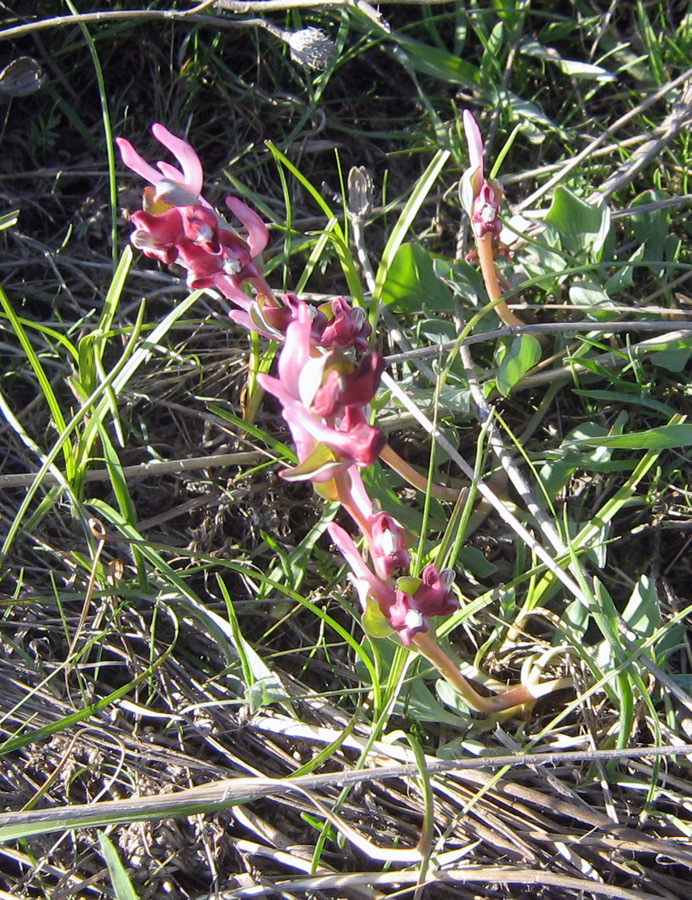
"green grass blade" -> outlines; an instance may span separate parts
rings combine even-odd
[[[138,900],[137,894],[126,870],[114,845],[110,839],[103,831],[99,831],[98,836],[101,853],[107,865],[112,886],[117,900]]]
[[[415,218],[450,156],[450,152],[446,150],[438,150],[414,188],[389,236],[383,252],[381,261],[376,274],[376,285],[373,293],[372,304],[369,318],[371,326],[375,328],[379,314],[379,306],[383,289],[391,266],[397,251],[403,242]]]
[[[274,158],[284,166],[303,186],[327,217],[330,223],[329,235],[333,235],[333,243],[343,271],[346,278],[350,294],[355,302],[362,305],[363,297],[363,291],[358,273],[348,246],[348,242],[344,231],[338,222],[338,218],[321,194],[297,168],[272,142],[268,140],[267,145]]]
[[[66,427],[61,407],[46,373],[31,343],[21,322],[15,312],[4,290],[0,286],[0,304],[36,376],[39,386],[49,408],[56,431],[60,434],[64,432]],[[75,466],[73,457],[72,446],[66,442],[62,447],[63,456],[67,480],[71,482],[75,472]]]
[[[147,339],[138,343],[138,332],[133,333],[128,346],[117,366],[110,372],[106,380],[99,385],[83,406],[66,426],[47,455],[32,485],[28,490],[9,528],[0,552],[1,565],[15,539],[23,518],[41,485],[42,478],[54,463],[56,458],[77,427],[87,416],[92,406],[97,403],[93,416],[98,419],[109,401],[103,397],[110,385],[116,394],[122,390],[135,373],[151,356],[156,346],[165,336],[172,327],[197,301],[202,292],[194,292],[170,311],[163,321],[156,326]]]

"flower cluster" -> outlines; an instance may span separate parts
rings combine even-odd
[[[203,171],[199,158],[191,146],[158,123],[152,126],[153,134],[177,159],[181,169],[159,160],[156,168],[148,164],[126,139],[116,138],[123,162],[150,184],[144,191],[143,209],[130,216],[134,229],[131,242],[146,255],[168,265],[178,263],[187,270],[187,285],[193,289],[215,287],[236,304],[247,310],[251,301],[241,288],[244,283],[250,283],[261,293],[272,294],[263,277],[261,255],[268,242],[269,236],[266,226],[258,214],[238,198],[226,197],[226,206],[243,225],[245,233],[241,234],[219,215],[202,195]]]
[[[204,178],[202,165],[197,154],[190,145],[157,122],[152,127],[153,136],[176,158],[180,168],[160,160],[154,168],[142,158],[128,140],[115,138],[124,164],[150,184],[144,191],[142,209],[132,214],[131,219],[134,229],[131,238],[133,245],[147,256],[167,265],[177,263],[187,270],[187,284],[192,289],[215,288],[236,306],[228,314],[233,321],[268,338],[282,341],[290,322],[295,319],[300,302],[294,294],[285,294],[278,300],[264,278],[261,254],[267,246],[269,235],[266,225],[257,213],[237,197],[226,197],[225,205],[245,229],[243,234],[234,228],[202,196]],[[312,311],[312,338],[317,345],[327,348],[367,350],[371,328],[362,309],[350,307],[343,298],[337,298]],[[252,298],[242,289],[248,284],[257,292]]]
[[[276,375],[258,375],[260,387],[278,399],[297,450],[298,464],[279,473],[287,480],[311,480],[320,494],[341,503],[365,537],[374,571],[366,566],[348,533],[338,525],[330,525],[330,534],[353,570],[364,610],[373,599],[391,631],[397,632],[404,643],[409,645],[417,633],[428,631],[430,617],[449,613],[458,606],[451,590],[451,574],[428,566],[420,579],[395,575],[408,569],[410,536],[395,518],[373,505],[359,471],[375,463],[387,442],[383,431],[369,422],[369,406],[377,391],[384,364],[380,354],[368,351],[371,328],[362,309],[351,307],[344,298],[336,298],[314,309],[290,292],[277,299],[264,279],[261,255],[268,242],[268,230],[258,214],[237,198],[228,197],[225,204],[245,228],[242,234],[222,218],[202,196],[203,172],[201,161],[191,146],[158,123],[151,128],[156,139],[173,154],[181,168],[159,161],[154,168],[142,158],[127,140],[116,139],[124,163],[149,183],[144,192],[143,209],[132,214],[132,244],[148,256],[166,264],[178,263],[186,269],[189,288],[214,287],[235,304],[229,315],[237,323],[268,338],[283,342]],[[244,292],[244,284],[255,288],[254,298]]]
[[[278,377],[262,374],[257,378],[264,389],[278,398],[282,405],[284,417],[291,431],[297,450],[299,465],[280,474],[291,480],[312,480],[317,483],[329,482],[338,468],[354,465],[360,467],[371,465],[377,458],[386,440],[381,430],[367,423],[366,410],[378,387],[383,364],[379,354],[367,354],[356,367],[342,350],[322,351],[313,341],[313,320],[307,303],[298,302],[293,320],[287,325],[285,341],[278,363]]]
[[[394,517],[374,507],[363,482],[360,470],[374,463],[384,446],[385,436],[380,429],[368,423],[368,407],[377,390],[384,362],[377,353],[365,354],[357,364],[345,355],[337,324],[331,337],[325,341],[325,330],[319,329],[315,340],[315,323],[306,303],[299,303],[295,318],[287,327],[285,342],[278,361],[278,376],[259,375],[261,386],[279,400],[297,450],[298,465],[279,474],[290,480],[311,480],[323,496],[340,502],[359,528],[366,540],[374,571],[366,566],[347,531],[335,523],[330,524],[329,533],[353,571],[364,614],[373,599],[389,630],[396,632],[404,644],[409,645],[416,634],[428,631],[430,617],[448,614],[458,607],[451,588],[453,572],[439,573],[433,565],[428,566],[420,579],[405,576],[395,579],[396,573],[409,566],[408,534]],[[353,335],[346,323],[352,319],[344,302],[338,305],[343,337]]]
[[[421,578],[402,576],[392,583],[391,579],[375,573],[365,564],[348,532],[335,522],[328,526],[330,535],[351,568],[364,613],[368,611],[368,606],[371,600],[376,603],[379,617],[392,631],[396,632],[404,645],[410,645],[417,634],[427,632],[430,626],[430,618],[441,615],[449,615],[458,608],[458,602],[451,588],[454,577],[453,570],[444,570],[440,573],[432,563],[423,570]],[[375,556],[375,566],[382,562]],[[395,541],[398,535],[392,534],[390,539]],[[408,561],[408,554],[400,559]]]

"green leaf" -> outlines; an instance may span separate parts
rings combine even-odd
[[[555,228],[560,234],[563,248],[575,255],[586,252],[597,254],[603,246],[610,227],[610,213],[607,204],[595,206],[582,200],[563,186],[557,186],[549,211],[545,217],[545,222]]]
[[[460,564],[478,579],[485,579],[490,577],[498,571],[498,567],[488,560],[478,547],[471,546],[467,546],[462,548],[457,557]]]
[[[661,623],[661,618],[658,594],[654,583],[648,576],[641,576],[634,589],[622,614],[622,618],[636,635],[638,641],[642,641],[652,636]]]
[[[394,304],[406,314],[417,314],[426,309],[434,311],[449,311],[453,309],[454,303],[451,292],[435,273],[432,259],[429,253],[417,243],[407,243],[400,246],[395,255],[388,270],[387,278],[383,285],[381,297],[385,305]]]
[[[658,352],[652,355],[651,360],[653,364],[672,372],[679,373],[683,371],[687,365],[692,354],[692,350],[685,348],[680,348]]]
[[[245,693],[251,715],[263,706],[277,702],[281,703],[291,712],[290,698],[280,679],[266,664],[260,655],[245,638],[242,632],[227,585],[218,574],[217,581],[225,602],[232,635],[232,642],[239,656],[245,684]]]
[[[586,445],[616,448],[614,449],[655,450],[682,448],[692,446],[692,424],[670,424],[649,429],[648,431],[595,438],[588,438],[576,441],[571,445],[577,447]]]
[[[561,57],[558,52],[551,47],[546,47],[534,40],[526,39],[520,43],[520,52],[524,55],[545,60],[558,67],[562,72],[570,77],[587,79],[605,82],[615,80],[617,76],[600,66],[578,60],[568,60]]]
[[[573,284],[569,289],[569,300],[576,306],[592,308],[586,311],[589,318],[594,318],[600,320],[616,318],[618,314],[611,311],[612,301],[606,290],[601,286],[590,280],[586,280]]]
[[[504,396],[508,396],[512,388],[531,368],[537,364],[541,357],[541,346],[537,339],[529,335],[523,335],[514,339],[509,349],[502,360],[497,374],[496,385],[499,392]]]
[[[568,132],[547,116],[538,105],[510,91],[503,87],[499,89],[489,85],[488,90],[490,104],[494,106],[501,106],[509,115],[512,121],[519,124],[521,132],[528,141],[535,144],[541,143],[545,137],[545,129],[560,136],[565,141],[569,140]]]
[[[670,211],[668,207],[656,208],[660,202],[670,199],[669,195],[662,191],[656,190],[649,190],[638,196],[632,204],[630,220],[636,242],[643,247],[643,258],[654,275],[659,277],[664,273],[663,263],[670,259],[667,249],[667,241],[670,229]],[[636,211],[641,207],[641,212]]]
[[[542,487],[548,497],[555,501],[558,494],[565,486],[577,468],[593,471],[595,465],[609,459],[610,453],[602,448],[587,451],[584,442],[606,436],[607,432],[603,425],[593,422],[587,422],[571,430],[556,451],[550,451],[548,460],[542,467],[539,474]],[[578,447],[583,449],[579,452]]]
[[[442,49],[430,46],[399,34],[393,34],[392,37],[401,48],[405,50],[412,64],[417,71],[449,83],[461,85],[471,89],[480,86],[481,79],[479,69],[465,60]]]
[[[107,865],[112,886],[117,900],[138,900],[137,894],[115,847],[109,837],[103,831],[99,831],[98,836],[101,853]]]
[[[659,412],[664,417],[668,419],[675,414],[675,410],[671,406],[652,399],[642,390],[639,384],[630,386],[631,390],[625,391],[574,388],[573,391],[576,395],[597,400],[608,404],[623,403],[628,407],[639,406]],[[679,351],[674,350],[660,353],[661,357],[668,353],[672,355],[681,352],[688,356],[692,351],[688,350]],[[656,362],[659,354],[652,355],[652,362]],[[602,430],[600,434],[605,435],[608,431]]]
[[[388,280],[391,267],[395,257],[410,227],[447,161],[450,155],[449,151],[438,151],[415,186],[391,232],[382,254],[381,261],[376,274],[376,285],[373,292],[370,316],[370,325],[376,327],[382,295]]]
[[[416,326],[415,331],[418,338],[433,344],[438,344],[455,340],[458,336],[458,331],[454,323],[448,319],[444,319],[436,317],[429,319],[422,319]]]
[[[578,600],[573,600],[566,608],[560,618],[560,623],[564,630],[560,630],[556,633],[554,643],[559,644],[561,640],[574,641],[584,638],[589,623],[590,615],[588,608]]]
[[[365,633],[374,638],[384,638],[392,636],[395,632],[375,601],[368,597],[365,610],[362,616],[361,624]]]
[[[14,226],[17,223],[19,215],[19,210],[14,210],[14,211],[4,214],[0,216],[0,231],[1,231]]]

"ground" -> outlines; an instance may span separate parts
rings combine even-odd
[[[0,895],[33,898],[373,897],[404,894],[430,898],[686,898],[692,861],[690,796],[690,424],[690,139],[692,14],[686,3],[573,3],[361,3],[269,4],[44,3],[32,14],[13,4],[0,11],[1,225],[0,296],[1,740]],[[241,196],[270,226],[264,273],[275,292],[294,291],[314,306],[339,295],[365,307],[375,324],[370,346],[385,356],[387,378],[371,405],[391,449],[419,472],[422,492],[380,461],[362,472],[367,492],[410,531],[413,573],[433,561],[453,568],[458,612],[431,622],[441,645],[485,696],[535,676],[560,687],[512,716],[475,714],[420,654],[374,632],[327,528],[332,519],[359,537],[343,508],[279,473],[296,462],[280,402],[257,388],[257,372],[275,372],[279,346],[232,323],[229,301],[212,288],[191,296],[182,270],[131,251],[132,216],[142,205],[143,180],[123,165],[112,138],[127,138],[147,160],[171,159],[149,132],[154,121],[191,142],[205,166],[204,196],[221,211],[226,195]],[[503,245],[497,259],[502,297],[526,327],[508,330],[484,281],[457,186],[470,158],[460,114],[472,110],[485,141],[485,174],[502,182]],[[332,44],[319,69],[297,56],[295,36],[319,27]],[[373,191],[359,230],[348,188],[351,169],[364,166]]]

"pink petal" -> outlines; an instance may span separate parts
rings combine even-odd
[[[245,227],[247,231],[247,241],[252,258],[258,256],[267,246],[269,239],[269,234],[266,225],[259,215],[239,198],[233,197],[226,197],[225,202],[227,206],[231,211]]]
[[[463,123],[469,150],[470,168],[474,170],[480,168],[482,178],[483,168],[483,142],[481,133],[478,125],[475,119],[469,110],[464,110],[463,115]]]
[[[326,526],[330,536],[358,580],[366,582],[372,595],[386,616],[387,611],[395,599],[395,592],[374,575],[365,563],[360,555],[352,538],[341,526],[333,522]]]
[[[233,278],[224,274],[216,279],[214,286],[228,299],[240,307],[245,310],[249,309],[252,303],[252,299],[243,291],[235,285]]]
[[[256,333],[270,340],[275,341],[277,340],[276,336],[264,331],[255,324],[250,315],[245,309],[240,310],[232,310],[228,312],[228,317],[235,323],[248,330]],[[245,294],[244,296],[249,300]]]
[[[289,325],[286,332],[286,340],[279,359],[278,369],[280,380],[294,398],[299,398],[299,380],[302,369],[310,357],[312,320],[307,304],[301,303],[298,309],[296,318]]]
[[[147,163],[137,152],[128,140],[117,137],[115,141],[119,149],[123,162],[126,166],[145,180],[154,185],[163,180],[163,175],[158,171]]]
[[[372,503],[363,483],[359,470],[355,467],[350,467],[349,471],[350,485],[350,494],[354,505],[364,520],[368,520],[374,513]]]
[[[152,132],[158,141],[164,145],[176,158],[181,165],[184,183],[196,195],[201,194],[203,186],[203,169],[198,156],[190,144],[174,135],[160,123],[155,123],[152,127]],[[158,162],[157,166],[165,176],[174,180],[180,180],[180,172],[173,167],[166,163]]]

